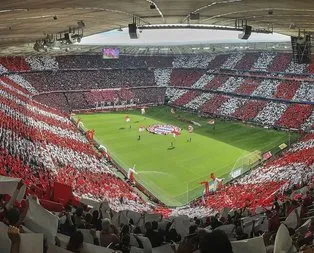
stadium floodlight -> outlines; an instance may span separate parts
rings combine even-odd
[[[243,26],[239,27],[221,26],[212,25],[200,24],[155,24],[151,25],[142,25],[137,27],[138,29],[145,30],[149,30],[168,29],[200,29],[217,30],[236,31],[243,31]],[[268,34],[273,33],[273,31],[269,29],[253,29],[252,27],[251,31],[257,33],[263,33]]]
[[[137,26],[136,18],[134,15],[133,20],[133,22],[129,24],[128,23],[128,27],[129,35],[130,39],[138,39],[138,35],[137,31],[138,27]]]

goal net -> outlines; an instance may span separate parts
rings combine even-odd
[[[261,161],[262,157],[262,153],[261,152],[256,150],[257,151],[252,152],[248,154],[238,158],[233,167],[229,175],[227,180],[229,181],[235,178],[248,171],[253,167],[257,165]]]
[[[186,204],[190,201],[199,197],[203,194],[204,189],[204,185],[200,184],[200,182],[205,181],[212,181],[210,178],[210,173],[214,173],[217,178],[223,178],[223,184],[229,182],[239,176],[248,171],[252,168],[259,164],[262,158],[262,153],[257,150],[245,155],[238,158],[235,163],[224,168],[215,168],[214,171],[208,171],[208,173],[195,180],[188,182],[186,186],[186,192],[174,198],[179,202]],[[218,171],[224,171],[227,173],[222,174]]]

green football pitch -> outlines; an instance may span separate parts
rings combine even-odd
[[[145,187],[163,202],[170,206],[178,206],[183,205],[202,194],[203,189],[199,182],[209,179],[210,173],[214,173],[216,177],[228,177],[229,173],[235,169],[245,165],[246,160],[255,159],[256,155],[266,151],[279,149],[277,145],[299,138],[295,133],[290,135],[286,132],[266,129],[237,122],[216,120],[215,129],[208,124],[208,120],[186,112],[177,112],[172,114],[169,107],[154,107],[148,109],[145,115],[141,115],[140,110],[120,112],[112,112],[76,115],[83,122],[85,129],[95,129],[95,139],[104,145],[113,159],[126,171],[135,165],[137,174],[136,179]],[[138,141],[140,125],[147,127],[154,124],[171,124],[179,127],[183,130],[180,135],[175,138],[171,135],[159,135],[150,133],[146,131],[141,133],[141,137]],[[186,120],[198,122],[201,126],[193,125],[194,131],[191,135],[192,140],[188,142],[189,136],[187,129],[189,124]],[[125,122],[125,115],[130,116],[131,122]],[[171,148],[171,142],[174,142],[174,148]]]

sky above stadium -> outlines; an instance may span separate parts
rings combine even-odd
[[[236,43],[269,42],[289,42],[291,37],[275,33],[273,34],[261,34],[253,33],[248,40],[242,40],[238,38],[239,31],[206,30],[194,29],[183,29],[179,30],[175,29],[151,30],[143,30],[139,35],[139,39],[129,39],[128,29],[124,28],[122,31],[114,30],[93,35],[82,38],[81,44],[86,45],[158,45],[177,45],[200,44],[223,43]]]

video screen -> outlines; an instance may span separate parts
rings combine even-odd
[[[120,52],[119,48],[103,48],[103,59],[117,59],[119,58],[119,54]]]

